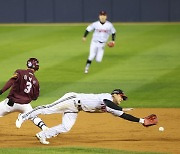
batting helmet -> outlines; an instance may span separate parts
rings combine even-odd
[[[29,60],[27,62],[27,67],[35,70],[36,72],[39,68],[39,63],[38,59],[34,58],[29,58]]]
[[[127,97],[121,89],[114,89],[111,94],[111,95],[114,94],[120,94],[122,96],[123,100],[127,100],[128,97]]]

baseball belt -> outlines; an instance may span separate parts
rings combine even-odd
[[[81,105],[81,101],[79,100],[74,103],[75,106],[78,110],[79,111],[83,110],[82,109]]]

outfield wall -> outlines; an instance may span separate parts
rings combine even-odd
[[[113,22],[141,22],[158,21],[158,22],[180,21],[180,0],[0,0],[0,23],[24,23],[29,22],[27,23],[40,22],[49,22],[47,23],[56,22],[91,22],[97,19],[97,15],[100,10],[106,10],[108,14],[108,18]]]

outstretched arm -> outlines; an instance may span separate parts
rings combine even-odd
[[[136,122],[143,124],[143,126],[147,127],[152,126],[157,124],[158,122],[157,116],[154,114],[152,114],[144,118],[138,118],[129,114],[124,113],[123,109],[112,102],[112,101],[106,99],[104,100],[103,100],[106,106],[105,105],[104,111],[105,113],[105,111],[110,113],[114,115],[129,121]]]
[[[16,78],[12,78],[10,79],[8,80],[10,81],[7,81],[3,88],[0,90],[0,94],[4,93],[4,92],[10,88],[13,84],[15,82]]]
[[[140,118],[135,117],[129,114],[124,113],[120,116],[118,116],[126,120],[134,122],[140,122]],[[143,121],[142,120],[142,122],[143,122]]]
[[[18,78],[18,74],[17,70],[16,70],[13,76],[8,80],[4,86],[0,91],[0,95],[10,88],[14,83],[17,78]]]
[[[124,113],[123,109],[119,106],[118,106],[111,101],[106,99],[105,98],[104,103],[105,103],[107,107],[105,108],[107,108],[107,112],[109,112],[116,116],[120,116],[119,117],[129,121],[136,122],[144,123],[144,119],[135,117],[129,114]]]
[[[86,41],[86,38],[89,33],[90,32],[86,30],[83,37],[83,41]]]
[[[90,32],[86,30],[83,37],[87,37],[87,36],[89,33]]]
[[[119,106],[118,106],[111,101],[107,99],[102,100],[104,101],[105,105],[112,109],[113,109],[117,110],[122,111],[122,108]]]

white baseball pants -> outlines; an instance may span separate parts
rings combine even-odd
[[[10,113],[15,112],[25,113],[30,111],[34,109],[32,107],[31,104],[22,104],[14,103],[14,105],[12,106],[10,106],[7,104],[9,100],[7,97],[6,99],[1,102],[0,103],[0,117],[2,117]],[[37,127],[38,125],[42,120],[38,117],[35,117],[29,120],[31,120]]]
[[[105,43],[101,43],[97,41],[93,41],[92,39],[90,46],[90,51],[88,59],[91,61],[94,60],[95,57],[97,62],[101,62],[103,58],[104,52]]]
[[[60,113],[64,114],[62,116],[62,124],[52,127],[44,131],[39,132],[40,137],[43,138],[50,138],[59,134],[62,133],[68,132],[71,129],[75,122],[77,118],[78,112],[79,112],[77,108],[76,104],[78,100],[76,96],[76,93],[68,93],[56,101],[51,104],[46,105],[37,107],[35,108],[31,111],[27,113],[22,115],[23,120],[26,120],[34,117],[39,114],[47,114]]]

